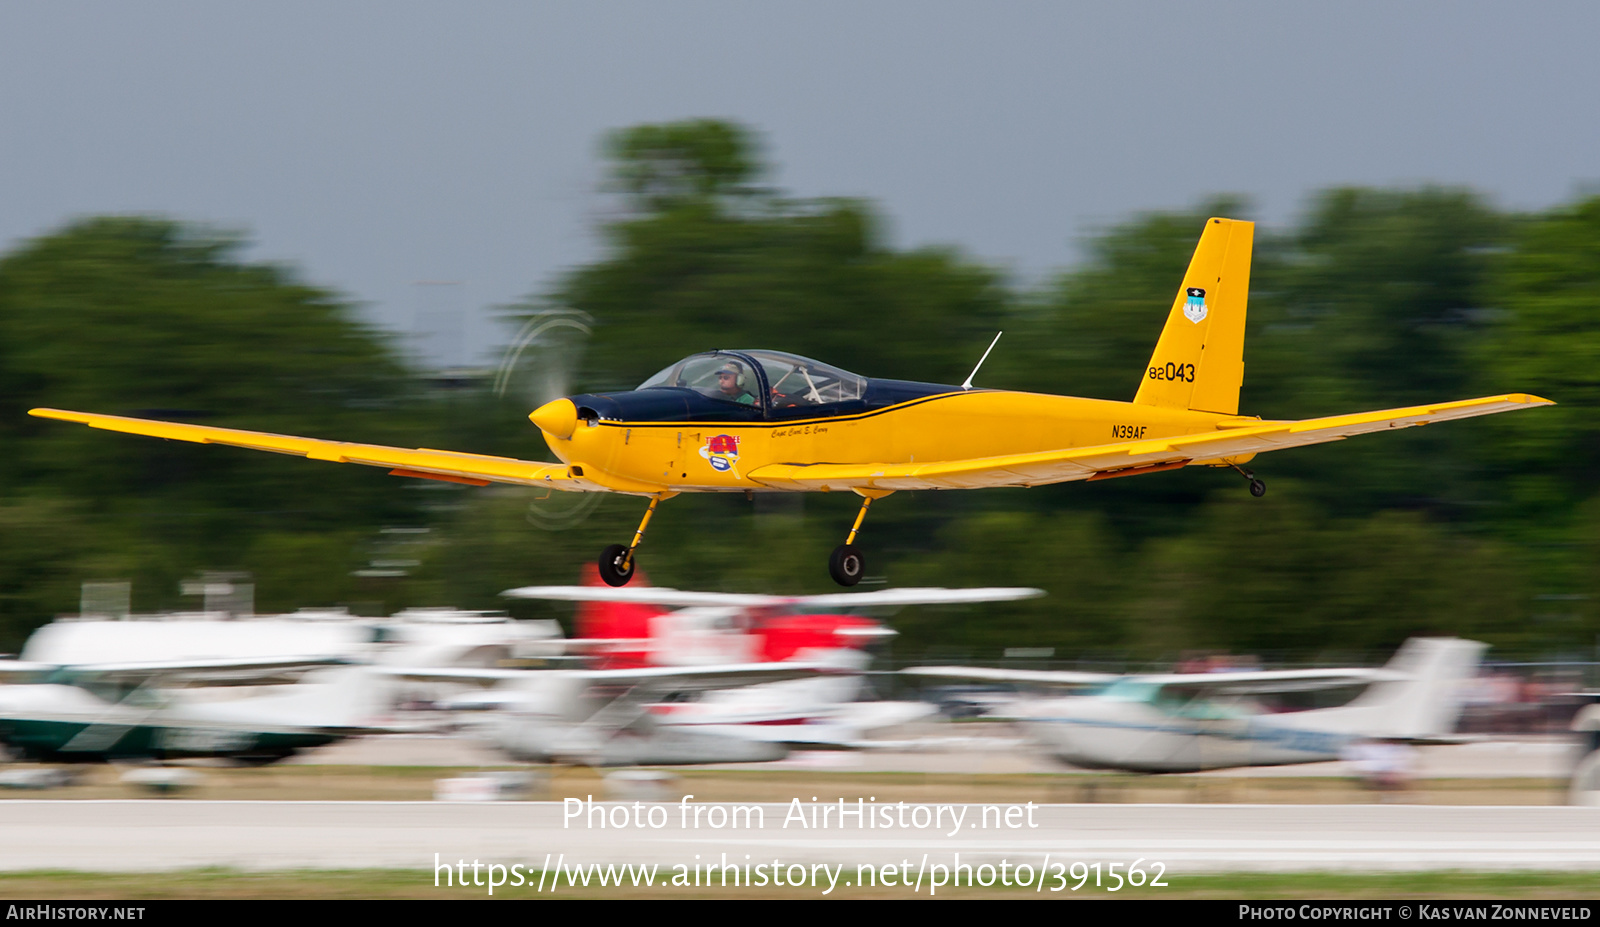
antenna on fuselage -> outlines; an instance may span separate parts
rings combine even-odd
[[[972,381],[1003,333],[1001,330],[995,337],[972,372],[961,385],[962,390],[970,389],[972,385]]]

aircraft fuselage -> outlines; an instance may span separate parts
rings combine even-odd
[[[720,417],[696,417],[710,405],[692,390],[664,388],[570,397],[579,418],[569,437],[543,431],[552,452],[584,479],[623,492],[718,492],[775,489],[747,475],[765,464],[803,464],[917,463],[1005,456],[1210,432],[1229,422],[1259,424],[1258,419],[1113,401],[998,390],[962,390],[957,387],[869,379],[865,398],[824,414],[785,417],[756,407],[710,409]]]
[[[1058,759],[1079,767],[1119,769],[1143,772],[1189,772],[1207,769],[1295,764],[1336,760],[1356,736],[1339,721],[1350,716],[1347,709],[1326,709],[1280,714],[1237,714],[1219,711],[1194,711],[1188,717],[1137,703],[1115,702],[1091,696],[1045,700],[1031,707],[1022,721],[1031,738]]]
[[[73,685],[8,685],[0,702],[0,742],[26,758],[56,762],[101,762],[130,759],[171,759],[201,757],[226,757],[265,762],[283,758],[305,749],[328,744],[340,738],[332,733],[288,726],[266,727],[227,723],[220,720],[185,719],[168,711],[108,703]]]

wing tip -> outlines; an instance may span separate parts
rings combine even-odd
[[[87,422],[89,418],[87,414],[45,407],[29,409],[27,415],[35,417],[76,422]]]

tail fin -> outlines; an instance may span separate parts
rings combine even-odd
[[[1238,413],[1238,397],[1243,377],[1243,346],[1254,223],[1222,218],[1209,218],[1134,400],[1136,404],[1234,415]]]
[[[1408,678],[1375,684],[1351,705],[1380,709],[1383,729],[1374,736],[1406,738],[1423,738],[1448,735],[1453,731],[1463,704],[1463,684],[1473,677],[1486,646],[1478,642],[1453,638],[1416,638],[1407,641],[1384,668]]]

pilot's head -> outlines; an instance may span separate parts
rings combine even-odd
[[[719,392],[729,396],[737,396],[744,392],[744,378],[742,366],[736,362],[730,361],[723,364],[716,373]]]

